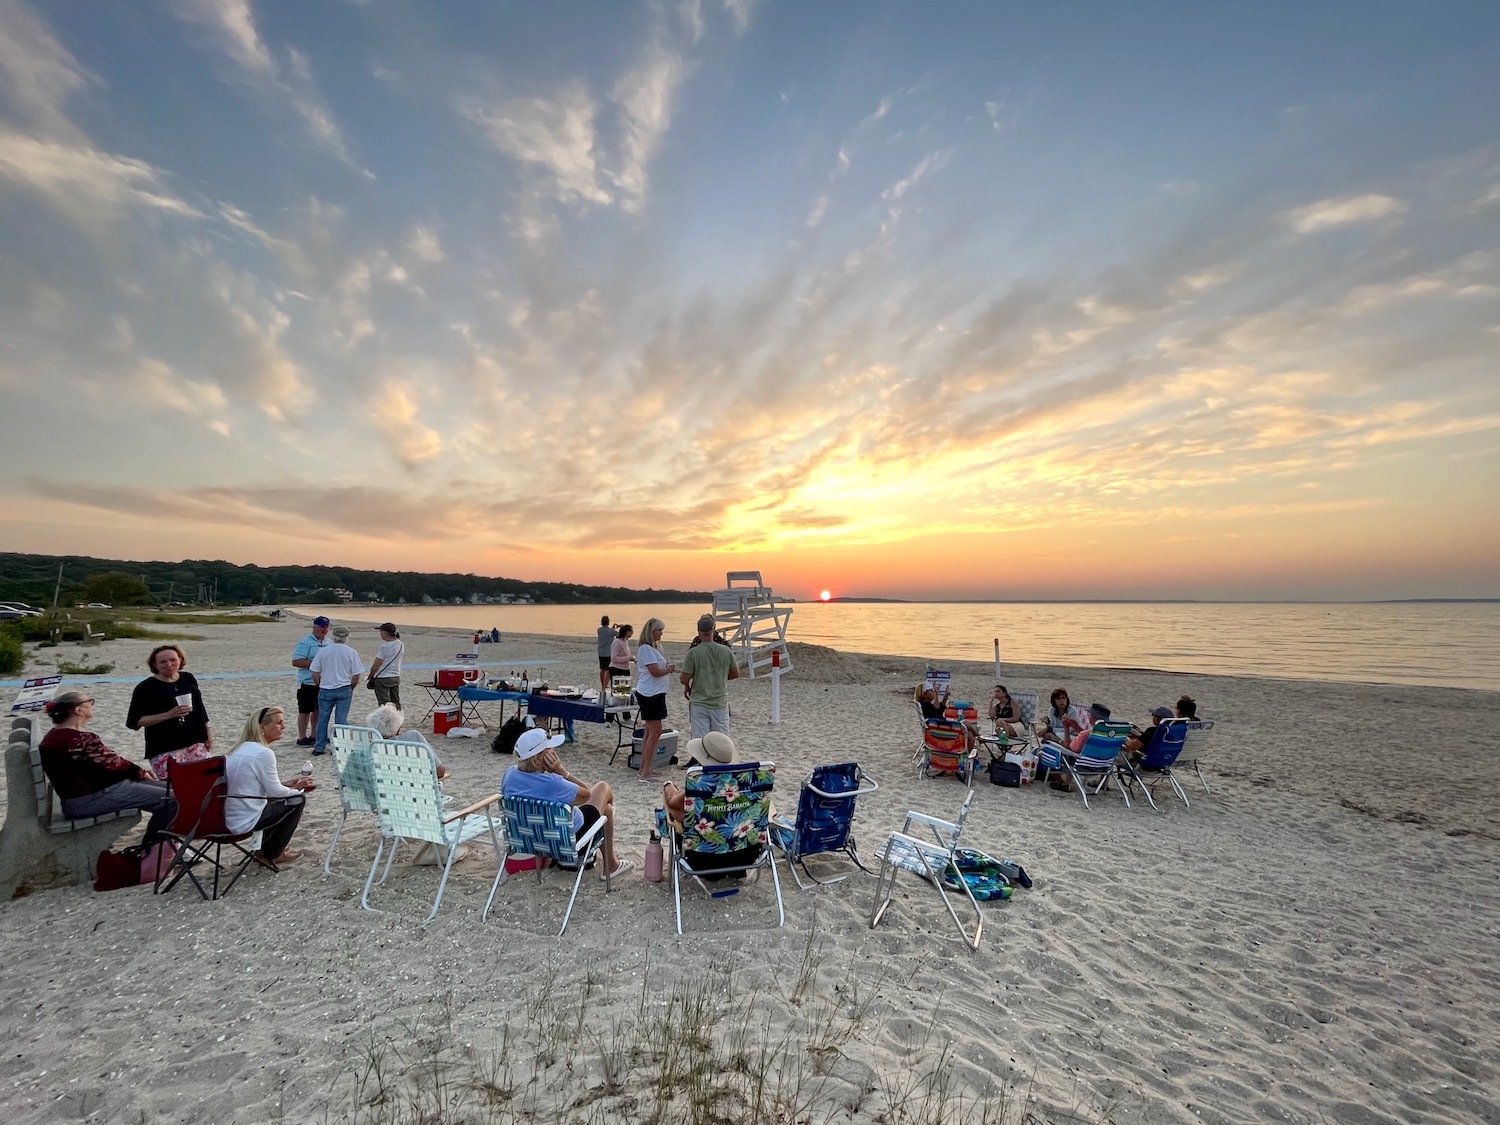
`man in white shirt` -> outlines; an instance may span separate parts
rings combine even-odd
[[[326,753],[330,718],[340,724],[346,724],[356,682],[365,669],[358,654],[347,642],[350,630],[341,625],[332,627],[330,633],[333,643],[318,650],[312,658],[309,669],[318,688],[318,715],[316,723],[314,755]]]

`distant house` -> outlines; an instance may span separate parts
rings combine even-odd
[[[479,605],[484,604],[483,594],[477,593],[471,593],[469,600],[471,605]]]
[[[435,600],[428,593],[423,593],[420,599],[422,605],[430,606],[435,604]]]
[[[334,588],[333,593],[336,599],[346,603],[354,600],[354,594],[349,590],[342,588]]]

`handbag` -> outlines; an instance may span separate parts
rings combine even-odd
[[[161,840],[143,851],[140,857],[139,884],[155,884],[170,868],[177,854],[178,848],[174,842],[167,840]]]
[[[100,852],[96,865],[96,877],[93,885],[95,892],[103,892],[139,885],[142,880],[142,853],[140,847],[128,847],[117,853],[107,850]]]

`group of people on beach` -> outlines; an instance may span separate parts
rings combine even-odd
[[[297,676],[298,747],[311,747],[315,756],[326,753],[331,723],[346,724],[356,689],[362,676],[366,687],[373,691],[378,705],[388,704],[400,710],[400,685],[405,646],[395,625],[389,621],[377,627],[381,640],[368,669],[349,641],[350,631],[346,625],[332,626],[328,616],[314,617],[310,633],[295,644],[291,662]]]

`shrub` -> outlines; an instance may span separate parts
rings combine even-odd
[[[0,629],[0,674],[13,674],[19,672],[24,665],[25,656],[21,637],[8,624]]]
[[[60,673],[67,675],[105,675],[112,671],[115,667],[114,663],[84,664],[67,661],[62,661],[57,666]]]

